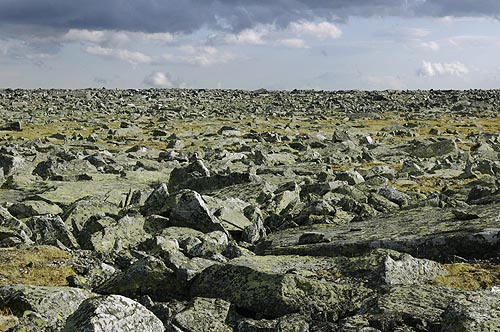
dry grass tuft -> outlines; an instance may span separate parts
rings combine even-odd
[[[64,286],[68,284],[66,278],[67,277],[75,274],[74,270],[67,264],[70,258],[70,254],[55,247],[49,246],[38,246],[27,249],[4,248],[0,249],[0,285],[15,284],[24,284],[46,286]]]
[[[444,286],[457,289],[470,290],[476,290],[485,289],[497,284],[500,284],[500,264],[480,263],[476,264],[460,263],[453,264],[445,264],[445,268],[449,273],[448,275],[439,277],[434,280],[434,284],[440,286]]]

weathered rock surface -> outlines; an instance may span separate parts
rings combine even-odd
[[[487,258],[492,253],[497,253],[500,245],[500,240],[498,236],[500,221],[499,209],[500,205],[496,204],[488,206],[467,208],[468,213],[478,214],[478,218],[470,220],[458,220],[450,209],[430,208],[421,208],[404,211],[395,214],[376,217],[363,221],[346,225],[333,226],[325,225],[315,225],[276,232],[270,235],[259,244],[257,252],[271,255],[282,254],[292,254],[322,256],[350,255],[364,253],[375,248],[387,248],[409,253],[415,256],[440,260],[446,260],[454,255],[473,258]],[[304,244],[299,243],[300,236],[306,232],[322,232],[331,242]]]
[[[325,282],[314,278],[314,273],[323,268],[332,268],[332,263],[316,258],[286,257],[261,257],[255,256],[235,259],[228,264],[214,265],[206,269],[196,278],[192,287],[192,294],[198,296],[222,298],[233,303],[238,307],[258,313],[276,317],[291,313],[300,312],[308,314],[324,314],[336,319],[343,316],[352,311],[358,309],[372,291],[359,284]]]
[[[64,325],[66,318],[74,312],[83,301],[94,295],[89,292],[77,288],[61,287],[52,287],[21,285],[0,286],[0,308],[7,310],[19,318],[19,321],[15,331],[28,331],[61,330]]]
[[[162,322],[155,315],[140,304],[128,298],[118,295],[110,295],[91,298],[81,303],[77,310],[67,319],[64,329],[65,332],[82,332],[93,331],[97,332],[112,331],[125,331],[138,330],[146,332],[164,331],[164,327]]]

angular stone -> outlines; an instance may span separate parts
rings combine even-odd
[[[451,209],[445,209],[429,207],[417,208],[375,217],[347,225],[315,225],[294,229],[288,229],[270,234],[257,245],[256,252],[260,254],[267,254],[271,255],[282,254],[288,255],[292,254],[320,256],[361,255],[375,248],[386,248],[408,253],[416,257],[444,261],[451,258],[455,255],[467,258],[477,258],[488,257],[491,253],[496,251],[500,243],[499,215],[500,203],[468,208],[466,213],[477,214],[479,218],[461,221],[456,219]],[[332,242],[303,245],[299,245],[299,237],[306,232],[323,232],[327,238],[336,239]]]
[[[7,308],[20,319],[18,329],[22,331],[22,326],[28,331],[51,329],[58,331],[64,326],[66,318],[74,312],[82,302],[94,294],[87,291],[76,288],[64,287],[57,287],[22,285],[21,284],[4,286],[0,287],[0,309]],[[36,315],[28,315],[31,311]],[[36,317],[35,321],[31,319]]]
[[[453,153],[457,153],[459,150],[454,139],[441,139],[434,142],[428,143],[424,143],[412,148],[409,152],[415,157],[424,158],[439,157]]]
[[[205,269],[194,281],[191,291],[194,296],[222,298],[240,307],[254,312],[276,317],[296,312],[313,313],[322,312],[337,318],[342,316],[360,307],[361,303],[372,292],[359,284],[339,282],[335,283],[323,281],[312,278],[318,270],[325,268],[325,263],[322,259],[301,257],[265,257],[254,256],[237,258],[226,264],[214,265]]]
[[[192,332],[204,331],[209,332],[232,332],[233,330],[230,326],[225,323],[228,315],[231,304],[221,299],[214,299],[195,297],[184,310],[174,316],[171,323],[171,326],[167,326],[167,330]]]
[[[442,331],[463,332],[485,331],[492,332],[500,330],[500,293],[488,291],[474,292],[465,298],[459,298],[455,299],[447,307],[442,315],[443,323]]]
[[[44,201],[38,200],[27,200],[20,203],[14,204],[8,208],[10,213],[18,218],[26,218],[34,216],[50,214],[55,215],[63,214],[63,210],[59,206],[55,204],[51,204]]]
[[[79,243],[83,249],[93,250],[105,253],[109,253],[113,251],[119,251],[123,249],[130,249],[135,247],[141,242],[148,238],[149,234],[144,231],[144,218],[140,216],[131,217],[126,216],[116,221],[110,217],[100,218],[91,218],[85,225],[80,233],[77,237]]]
[[[150,311],[140,304],[128,298],[118,295],[110,295],[108,296],[102,296],[91,298],[83,302],[73,314],[68,317],[64,328],[64,332],[105,332],[112,331],[121,332],[132,331],[153,332],[164,331],[163,323]]]
[[[78,249],[79,245],[73,234],[69,231],[66,225],[59,216],[55,216],[48,214],[49,215],[31,217],[27,222],[27,226],[32,230],[32,239],[36,244],[57,245],[60,243],[69,249]]]
[[[163,261],[157,258],[150,256],[139,260],[133,264],[126,270],[117,274],[96,288],[95,291],[102,294],[117,294],[132,298],[135,298],[142,295],[147,295],[156,301],[164,301],[174,297],[183,296],[187,294],[186,286],[177,281],[174,271],[167,267]]]

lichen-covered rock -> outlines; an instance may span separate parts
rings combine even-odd
[[[207,206],[201,195],[194,191],[187,190],[181,194],[176,205],[172,210],[170,217],[171,220],[176,223],[176,226],[189,227],[203,232],[220,231],[225,231],[219,220],[212,213]]]
[[[33,244],[30,238],[32,235],[31,231],[27,225],[23,222],[14,217],[4,208],[0,206],[0,247],[5,247],[14,246],[20,244]]]
[[[55,204],[51,204],[44,201],[38,200],[28,200],[21,203],[16,203],[9,207],[8,211],[13,215],[18,218],[26,218],[34,216],[50,214],[55,215],[63,214],[63,210],[59,206]]]
[[[117,214],[118,210],[118,207],[108,202],[102,200],[102,198],[90,196],[78,200],[70,205],[64,212],[62,218],[68,227],[76,234],[80,231],[91,216],[99,215],[103,216],[106,214]]]
[[[335,283],[318,280],[311,271],[317,271],[330,265],[323,260],[311,257],[266,257],[252,256],[237,258],[226,264],[214,265],[204,270],[194,281],[191,291],[194,296],[222,298],[240,307],[250,311],[276,317],[296,312],[311,313],[327,313],[331,317],[340,317],[360,307],[364,299],[372,292],[359,284],[339,282]]]
[[[166,331],[172,331],[195,332],[201,331],[212,332],[232,332],[233,330],[226,322],[230,308],[230,303],[221,299],[215,299],[195,297],[184,310],[174,316],[170,325],[166,327]]]
[[[114,331],[119,332],[132,331],[153,332],[164,331],[164,326],[160,319],[142,305],[128,298],[118,295],[110,295],[108,296],[102,296],[91,298],[83,302],[73,314],[68,317],[64,328],[64,332],[103,332]]]
[[[79,244],[71,232],[68,230],[66,225],[59,216],[55,216],[48,214],[50,215],[36,216],[32,217],[27,221],[27,225],[32,231],[32,240],[37,244],[56,245],[61,244],[67,248],[71,249],[75,249],[79,248]]]
[[[500,292],[482,291],[473,293],[465,298],[455,299],[448,306],[442,314],[443,324],[442,331],[457,332],[472,332],[479,331],[492,332],[500,330]]]
[[[21,285],[0,286],[0,310],[7,310],[11,312],[19,318],[18,331],[60,331],[64,325],[66,318],[74,312],[82,302],[94,294],[87,291],[76,288]]]
[[[163,261],[154,257],[147,257],[137,261],[124,271],[117,274],[96,288],[95,291],[102,294],[117,294],[133,298],[143,295],[148,295],[154,300],[160,301],[180,296],[185,296],[187,293],[187,286],[177,279],[173,270],[167,267]]]
[[[427,158],[444,156],[445,155],[458,152],[459,150],[454,139],[441,139],[434,142],[427,143],[429,142],[422,143],[414,147],[409,151],[413,156],[421,158]]]
[[[407,285],[414,284],[420,284],[427,283],[440,276],[447,275],[448,273],[446,269],[440,264],[436,262],[424,259],[418,259],[406,254],[402,254],[398,258],[394,259],[391,255],[387,255],[383,263],[383,267],[381,269],[382,278],[385,283],[389,285],[403,284]]]
[[[144,231],[144,218],[141,216],[125,216],[117,220],[109,217],[101,218],[91,218],[85,225],[77,238],[79,243],[83,249],[94,250],[104,253],[108,253],[136,247],[141,242],[148,238],[149,234]]]
[[[471,220],[456,220],[451,208],[445,209],[430,207],[418,208],[406,210],[396,213],[378,216],[354,223],[343,225],[315,225],[293,229],[287,229],[270,234],[257,244],[256,253],[261,254],[308,255],[317,256],[362,255],[376,248],[386,248],[408,253],[416,257],[442,261],[455,255],[468,258],[475,258],[488,257],[491,252],[497,252],[500,245],[499,228],[499,214],[500,204],[492,204],[484,206],[466,208],[466,212],[479,217]],[[324,233],[326,237],[336,241],[303,245],[299,243],[300,236],[306,232],[319,232]]]

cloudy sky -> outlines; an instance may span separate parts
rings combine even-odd
[[[83,88],[87,87],[132,88],[162,87],[268,89],[441,89],[500,88],[500,0],[205,0],[0,0],[0,87],[41,88]]]

